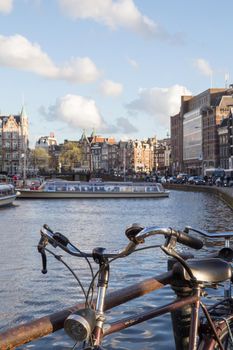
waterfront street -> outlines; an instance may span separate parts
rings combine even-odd
[[[36,248],[39,238],[40,227],[45,223],[55,230],[62,232],[81,248],[90,249],[96,246],[104,246],[113,249],[121,248],[127,241],[124,234],[125,227],[134,222],[138,222],[144,225],[153,225],[170,226],[182,229],[186,224],[208,230],[233,230],[232,217],[232,211],[213,194],[193,192],[171,191],[169,198],[158,199],[116,200],[34,200],[16,201],[13,207],[1,209],[0,214],[2,226],[2,243],[0,261],[1,301],[1,330],[5,329],[54,312],[82,301],[81,294],[71,274],[52,257],[48,256],[48,275],[41,275],[41,259]],[[108,350],[117,349],[131,349],[140,350],[143,343],[143,349],[152,350],[156,340],[161,350],[173,348],[172,337],[168,338],[168,334],[171,330],[170,317],[166,315],[158,319],[149,321],[143,324],[108,337],[103,344]],[[159,250],[139,253],[114,263],[112,267],[109,291],[121,288],[157,274],[166,271],[167,261],[166,256]],[[161,302],[168,302],[174,297],[169,287],[130,302],[107,313],[108,320],[130,315],[138,308],[148,310]],[[50,336],[21,347],[20,349],[65,349],[69,349],[73,343],[65,336],[62,330]],[[77,267],[76,271],[87,286],[89,280],[85,264],[72,258],[67,258],[72,265]],[[203,255],[215,249],[209,246],[201,251]]]
[[[219,187],[217,186],[199,185],[179,184],[170,184],[168,183],[163,185],[168,189],[176,190],[181,191],[205,192],[207,193],[216,195],[217,197],[223,201],[233,210],[233,187],[226,187],[221,186]]]

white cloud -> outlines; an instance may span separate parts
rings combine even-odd
[[[91,59],[87,57],[83,57],[85,58],[76,58],[71,60],[70,62],[66,63],[64,67],[60,68],[60,74],[59,74],[62,79],[73,81],[75,82],[86,83],[94,81],[100,76],[100,73],[95,65]]]
[[[123,85],[119,83],[114,82],[109,80],[106,80],[102,82],[100,86],[100,90],[103,95],[110,96],[120,96],[118,95],[122,94],[123,89]]]
[[[213,70],[210,65],[207,61],[201,58],[197,59],[194,62],[195,67],[202,73],[200,74],[202,74],[206,76],[211,76],[213,74]]]
[[[74,130],[76,129],[90,129],[95,128],[99,132],[107,134],[123,133],[127,133],[129,134],[138,131],[130,122],[127,118],[122,117],[116,119],[115,124],[110,124],[105,121],[100,112],[94,100],[77,95],[69,94],[64,96],[57,99],[54,105],[49,106],[47,110],[42,105],[39,110],[40,114],[44,115],[48,121],[62,122]]]
[[[80,58],[74,58],[69,62],[66,63],[62,66],[57,66],[47,54],[48,53],[43,52],[40,46],[36,43],[32,43],[24,37],[20,35],[16,35],[8,37],[0,35],[0,66],[5,66],[32,72],[50,79],[60,79],[73,82],[86,83],[94,81],[99,77],[100,73],[94,63],[88,57]]]
[[[155,120],[159,124],[167,127],[169,124],[170,116],[174,115],[179,112],[180,108],[181,100],[181,95],[191,95],[191,93],[185,86],[175,85],[168,88],[162,88],[156,87],[144,89],[139,90],[138,98],[133,101],[126,106],[130,111],[143,112],[147,114],[152,116]]]
[[[156,35],[158,30],[158,25],[150,19],[142,14],[135,5],[133,0],[87,0],[58,0],[62,11],[74,19],[91,19],[104,24],[112,29],[116,29],[119,27],[123,27],[142,34],[145,35]]]
[[[1,13],[7,14],[11,12],[13,7],[13,0],[0,0],[0,13],[3,12]]]
[[[103,129],[106,125],[98,109],[94,100],[85,98],[81,96],[77,95],[68,94],[63,97],[57,99],[55,105],[50,106],[47,113],[44,109],[45,108],[41,108],[40,111],[43,114],[49,119],[60,121],[64,122],[72,128],[81,128],[79,129],[90,128]]]

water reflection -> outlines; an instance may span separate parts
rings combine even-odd
[[[41,260],[36,248],[39,237],[39,229],[45,222],[54,229],[64,233],[75,243],[84,250],[89,250],[94,247],[102,245],[111,249],[117,249],[123,247],[127,242],[124,232],[125,227],[134,222],[138,222],[145,226],[150,225],[170,226],[181,229],[188,225],[206,230],[233,230],[232,212],[228,207],[214,196],[204,193],[191,193],[171,191],[170,198],[160,200],[150,199],[141,199],[127,200],[123,199],[71,200],[34,200],[17,201],[13,207],[6,210],[0,210],[1,228],[0,280],[1,284],[0,296],[2,301],[0,308],[1,316],[1,330],[48,314],[60,310],[83,300],[79,289],[72,276],[51,256],[48,260],[48,274],[44,276],[40,273],[41,267]],[[166,315],[105,338],[104,344],[107,349],[142,349],[152,350],[158,341],[158,349],[173,349],[173,340],[166,335],[171,331],[170,315]],[[118,289],[166,271],[167,267],[167,258],[160,250],[140,252],[131,256],[124,260],[117,260],[112,266],[109,292]],[[115,308],[107,313],[108,321],[119,319],[122,315],[126,317],[139,310],[149,310],[154,306],[158,306],[162,302],[169,303],[173,298],[173,292],[167,287],[162,290],[155,292]],[[20,349],[67,349],[71,347],[72,343],[62,330],[43,339],[21,347]],[[88,286],[89,276],[85,262],[66,256],[66,261],[70,262],[84,282],[84,286]],[[207,252],[214,252],[219,247],[206,241],[206,247],[199,254],[205,256]],[[164,242],[161,236],[153,239],[153,243],[158,244]],[[181,249],[187,252],[187,247]]]

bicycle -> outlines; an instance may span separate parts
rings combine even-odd
[[[104,248],[100,247],[94,248],[92,252],[84,252],[71,243],[68,238],[58,232],[54,232],[45,224],[41,230],[41,238],[38,245],[38,250],[42,256],[42,273],[47,273],[46,251],[67,266],[78,282],[85,297],[85,304],[83,308],[67,317],[64,323],[64,328],[67,333],[75,342],[73,349],[78,345],[80,349],[91,350],[99,350],[103,349],[101,345],[103,337],[112,333],[132,326],[163,314],[171,312],[176,346],[177,350],[233,349],[233,302],[231,298],[231,290],[232,268],[230,263],[233,258],[233,251],[230,247],[230,240],[233,236],[233,232],[210,233],[188,226],[182,231],[171,228],[164,228],[153,226],[145,228],[138,224],[134,224],[124,231],[129,242],[122,250],[115,252],[109,252]],[[133,253],[146,249],[159,248],[172,259],[169,262],[170,274],[164,284],[170,284],[177,295],[177,299],[170,303],[143,313],[123,319],[105,327],[105,314],[104,310],[109,277],[109,268],[111,263],[119,258],[124,258]],[[225,238],[225,247],[219,250],[216,256],[203,259],[188,258],[177,252],[176,247],[177,242],[195,249],[202,249],[203,243],[201,239],[189,235],[190,230],[208,238]],[[46,247],[50,243],[54,248],[59,247],[69,254],[86,260],[90,268],[92,276],[89,288],[85,291],[81,282],[73,271],[64,261],[61,257]],[[224,296],[221,301],[207,308],[202,301],[207,287],[214,288],[224,281]],[[163,245],[140,246],[150,237],[155,235],[164,235],[166,241]],[[98,271],[94,274],[89,258],[93,258],[94,262],[98,265]],[[93,299],[94,280],[98,279],[96,300]]]

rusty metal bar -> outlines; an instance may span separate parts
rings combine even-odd
[[[84,306],[83,304],[76,304],[74,306],[44,317],[35,320],[19,326],[9,329],[4,332],[0,333],[0,350],[9,350],[54,332],[62,328],[65,320],[69,314],[76,311]],[[170,270],[169,272],[150,278],[138,283],[111,293],[106,297],[105,310],[110,309],[135,298],[142,296],[155,290],[161,289],[166,285],[171,283],[172,279],[172,273]]]
[[[120,320],[111,324],[110,325],[104,332],[104,336],[114,333],[132,326],[150,319],[164,314],[170,312],[187,305],[195,303],[198,299],[198,298],[197,294],[193,296],[187,297],[180,300],[174,301],[159,308],[155,308],[150,311],[143,313],[137,314],[133,316],[126,318]]]

